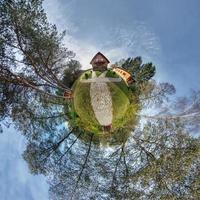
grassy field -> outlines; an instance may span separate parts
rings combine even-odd
[[[84,72],[81,76],[82,79],[88,79],[92,77],[92,71],[90,70],[88,70]]]
[[[115,72],[110,69],[109,69],[106,74],[106,77],[115,78],[119,78],[119,77]]]
[[[121,127],[127,126],[134,121],[135,115],[138,109],[138,104],[131,104],[130,102],[130,98],[133,98],[131,92],[123,81],[122,82],[116,83],[110,83],[108,84],[112,95],[113,114],[113,121],[112,123],[113,131]]]
[[[98,77],[103,73],[99,71],[95,71],[97,77]]]
[[[72,112],[72,116],[74,117],[73,121],[74,125],[78,126],[86,131],[91,132],[97,134],[102,134],[102,128],[96,119],[93,109],[91,105],[90,92],[90,83],[84,83],[79,81],[83,78],[83,80],[85,76],[84,74],[90,72],[88,71],[83,73],[79,79],[75,83],[72,88],[74,92],[74,99],[73,104],[71,107]],[[124,81],[119,82],[115,83],[112,82],[108,83],[109,88],[112,96],[113,116],[112,127],[112,132],[116,131],[119,128],[124,128],[132,125],[135,119],[135,114],[138,110],[138,104],[130,103],[133,98],[133,93],[129,89]]]
[[[77,116],[75,120],[76,125],[90,132],[97,133],[99,132],[101,128],[98,122],[95,117],[91,104],[90,99],[90,83],[81,83],[78,79],[74,87],[74,108],[77,114]]]

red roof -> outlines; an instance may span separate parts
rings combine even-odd
[[[98,55],[102,56],[109,64],[111,62],[100,52],[98,52],[92,59],[90,63],[91,65],[92,63]]]

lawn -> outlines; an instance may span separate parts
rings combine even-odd
[[[117,82],[115,83],[125,94],[129,99],[130,100],[132,98],[133,94],[131,90],[123,80],[121,82]]]
[[[113,114],[113,121],[112,123],[113,131],[121,127],[127,126],[131,123],[132,123],[135,117],[135,113],[136,113],[138,109],[138,105],[136,104],[131,104],[130,101],[131,93],[124,82],[125,81],[122,81],[118,83],[110,83],[108,84],[112,95]]]
[[[113,71],[109,69],[106,74],[106,77],[113,78],[119,78],[119,76]]]
[[[77,116],[75,120],[76,125],[77,125],[87,131],[91,132],[96,133],[100,132],[101,128],[100,125],[96,119],[91,105],[90,98],[90,83],[81,83],[79,78],[75,84],[74,89],[74,108],[77,114]]]
[[[103,73],[101,71],[95,71],[97,77],[98,77]]]
[[[81,79],[84,79],[86,73],[90,72],[86,70],[86,72],[82,74],[80,78],[74,83],[73,88],[74,94],[73,92],[74,97],[73,104],[71,107],[71,109],[73,120],[72,120],[74,125],[78,126],[83,129],[87,132],[91,132],[100,135],[103,133],[102,128],[96,118],[93,109],[91,105],[90,92],[90,83],[80,82]],[[138,110],[138,104],[131,103],[134,95],[129,89],[123,80],[120,82],[115,83],[110,81],[108,84],[112,97],[113,115],[112,128],[112,132],[116,131],[120,128],[127,128],[131,126],[136,118],[135,115]]]
[[[90,70],[88,70],[84,72],[81,76],[82,79],[88,79],[92,77],[92,71]]]

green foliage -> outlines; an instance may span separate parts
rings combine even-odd
[[[119,76],[113,71],[109,69],[106,74],[106,77],[115,78],[119,78]]]
[[[137,58],[132,59],[134,58],[129,58],[125,60],[124,61],[121,65],[121,67],[131,72],[135,72],[133,71],[137,72],[139,70],[142,63],[142,58],[140,57],[135,57]]]
[[[100,71],[95,71],[97,77],[101,75],[103,73]]]
[[[89,76],[88,73],[85,73],[85,79],[88,79]]]
[[[155,66],[151,63],[146,63],[148,64],[143,64],[140,69],[138,73],[135,75],[136,79],[136,82],[137,80],[140,84],[141,83],[145,82],[151,79],[155,74]]]
[[[70,60],[67,64],[67,68],[64,71],[64,75],[62,81],[64,85],[71,88],[75,81],[77,80],[80,75],[81,71],[81,63],[80,65],[79,61],[73,60],[74,59]]]
[[[113,115],[113,119],[112,123],[113,131],[115,131],[121,127],[130,126],[129,129],[132,128],[133,122],[136,118],[136,114],[138,110],[139,107],[137,103],[135,102],[134,104],[130,103],[130,101],[129,97],[131,97],[127,88],[126,84],[124,82],[120,82],[116,84],[114,83],[108,83],[112,97]],[[132,125],[131,123],[132,121]]]
[[[88,83],[81,83],[78,79],[74,88],[74,107],[76,112],[78,116],[76,119],[76,124],[84,130],[88,131],[89,132],[97,133],[101,132],[101,128],[95,117],[91,104],[90,100],[91,99],[87,97],[90,97],[90,84]]]
[[[92,71],[90,70],[85,72],[81,75],[81,78],[86,79],[86,80],[92,77]]]
[[[12,117],[11,114],[15,104],[34,98],[37,96],[44,96],[40,99],[51,99],[57,95],[55,94],[58,88],[67,89],[60,80],[61,80],[67,61],[74,56],[74,53],[63,46],[62,42],[65,32],[59,34],[55,25],[50,24],[42,7],[42,0],[36,0],[32,1],[28,0],[10,0],[12,1],[2,0],[0,3],[0,28],[1,32],[0,37],[0,94],[1,92],[0,101],[0,112],[2,119],[6,116]]]
[[[156,71],[155,70],[155,66],[151,63],[142,64],[142,60],[141,57],[140,57],[133,58],[129,58],[125,60],[121,66],[123,68],[131,73],[133,78],[136,82],[138,84],[144,83],[145,82],[149,80],[154,76]]]
[[[141,151],[140,154],[141,158],[141,162],[146,161],[146,165],[144,162],[144,167],[141,167],[137,172],[130,176],[131,180],[135,183],[140,183],[142,188],[151,188],[149,193],[145,194],[147,198],[151,196],[152,197],[162,199],[196,199],[198,195],[199,195],[197,191],[199,179],[199,175],[198,166],[199,168],[200,145],[199,140],[193,138],[186,133],[182,125],[177,121],[172,121],[170,120],[164,121],[159,120],[153,123],[148,122],[144,127],[141,133],[133,137]],[[157,148],[150,148],[154,146]]]

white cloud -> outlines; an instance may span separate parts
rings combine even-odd
[[[158,57],[160,50],[159,41],[155,34],[147,28],[145,24],[141,22],[137,22],[133,20],[130,25],[119,25],[118,27],[114,27],[110,26],[110,28],[105,30],[107,33],[104,34],[108,36],[104,41],[104,42],[97,45],[90,41],[83,40],[79,38],[74,37],[74,33],[78,30],[78,27],[74,25],[72,21],[69,20],[71,14],[70,11],[72,10],[71,3],[74,1],[65,1],[64,10],[60,0],[45,0],[44,5],[48,18],[51,22],[56,24],[59,30],[67,29],[67,35],[65,39],[65,43],[68,48],[76,53],[76,57],[81,63],[84,69],[90,68],[91,67],[89,63],[93,56],[99,51],[105,54],[112,63],[119,60],[130,56],[132,57],[142,55],[144,61],[154,61],[156,56]],[[103,29],[106,27],[99,26]]]
[[[144,61],[146,60],[148,61],[153,59],[153,58],[158,56],[160,52],[160,48],[159,41],[156,35],[147,28],[145,24],[141,22],[133,21],[132,24],[120,25],[117,27],[111,27],[110,32],[111,37],[107,41],[104,46],[107,48],[114,46],[120,48],[130,56],[135,56],[142,55]]]

